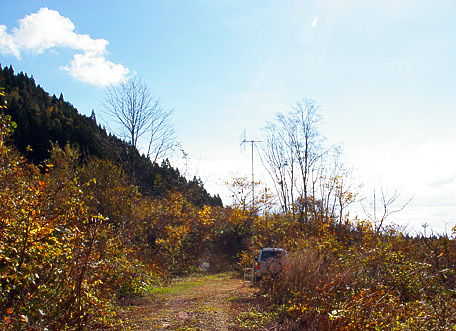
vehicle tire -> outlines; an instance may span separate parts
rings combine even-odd
[[[268,272],[272,275],[276,275],[281,272],[282,267],[280,263],[276,261],[270,261],[267,266]]]

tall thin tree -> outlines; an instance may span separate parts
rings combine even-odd
[[[112,85],[105,90],[104,106],[107,114],[114,119],[118,127],[118,133],[127,140],[131,147],[130,157],[132,175],[134,175],[134,149],[139,150],[139,142],[142,137],[148,136],[147,151],[147,155],[151,160],[155,162],[161,157],[165,156],[175,144],[175,130],[171,119],[173,110],[165,110],[160,107],[158,98],[152,95],[150,90],[143,80],[139,76],[134,76],[117,85]]]

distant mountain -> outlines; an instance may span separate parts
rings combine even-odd
[[[7,107],[5,111],[18,124],[13,139],[16,148],[35,164],[39,164],[48,158],[51,143],[57,143],[63,148],[67,143],[79,150],[83,158],[90,155],[98,158],[111,160],[123,168],[125,172],[133,174],[135,183],[144,195],[163,196],[172,190],[180,191],[184,194],[196,205],[200,206],[204,205],[223,206],[220,196],[211,196],[205,189],[202,182],[196,177],[189,181],[179,173],[178,169],[173,168],[167,159],[159,165],[139,153],[126,142],[109,133],[97,123],[94,112],[90,117],[79,114],[76,108],[64,99],[63,94],[50,96],[40,85],[36,85],[34,78],[23,73],[15,74],[12,66],[1,69],[0,64],[0,87],[4,88]],[[131,171],[131,154],[134,154],[134,171]]]

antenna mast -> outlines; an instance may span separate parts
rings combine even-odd
[[[256,280],[255,257],[255,209],[254,178],[254,144],[262,141],[250,140],[246,139],[246,130],[242,133],[240,139],[241,137],[240,147],[245,149],[246,143],[251,143],[251,155],[252,169],[251,167],[252,175],[252,179],[251,183],[252,189],[252,205],[251,209],[252,225],[252,284],[254,285]],[[243,134],[243,139],[242,137]]]

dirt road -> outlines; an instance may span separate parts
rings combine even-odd
[[[139,298],[123,303],[124,307],[119,315],[124,325],[123,330],[253,330],[259,327],[255,322],[262,313],[255,304],[257,295],[258,289],[252,288],[250,283],[243,284],[242,280],[235,278],[230,274],[219,274],[208,276],[192,276],[174,283],[169,287],[155,289],[152,293],[145,297]]]

